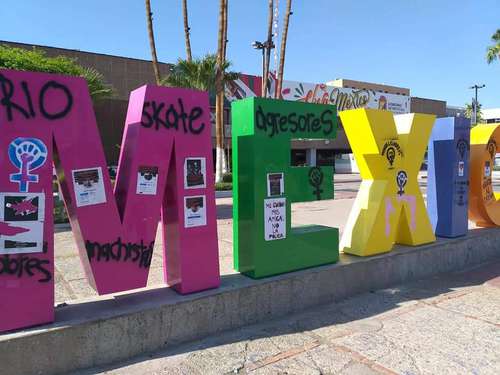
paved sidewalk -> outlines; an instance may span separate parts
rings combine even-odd
[[[341,303],[328,305],[264,324],[250,326],[165,351],[139,357],[129,361],[102,368],[95,368],[77,374],[195,374],[366,374],[500,374],[500,263],[494,263],[463,272],[444,275],[428,280],[356,296]]]
[[[55,259],[56,303],[62,303],[66,301],[96,296],[97,294],[90,286],[86,280],[76,247],[73,235],[69,229],[55,234]],[[293,204],[292,209],[292,225],[298,225],[317,224],[337,227],[342,231],[349,212],[353,203],[353,199],[338,199]],[[232,210],[232,198],[219,198],[217,202],[217,225],[219,245],[219,253],[220,271],[222,275],[235,273],[233,266]],[[148,287],[164,286],[163,277],[163,264],[161,233],[158,230],[148,281]]]
[[[341,234],[361,182],[359,175],[335,175],[335,199],[292,204],[292,225],[299,225],[316,224],[339,228]],[[85,277],[72,233],[68,228],[55,234],[55,261],[56,303],[62,303],[66,301],[96,296],[97,294],[90,286]],[[220,271],[222,275],[234,273],[233,266],[232,245],[233,241],[232,234],[232,198],[218,198],[217,203],[217,220],[219,248]],[[148,282],[148,287],[161,286],[165,285],[163,281],[162,246],[160,233],[158,231]],[[426,175],[421,173],[419,180],[422,192],[426,193]],[[500,179],[494,182],[500,186]]]
[[[58,230],[55,236],[55,261],[56,303],[62,303],[66,301],[96,296],[97,294],[90,286],[85,277],[72,232],[67,228]],[[344,224],[358,190],[360,182],[359,175],[342,175],[345,179],[339,178],[339,182],[335,184],[335,200],[329,200],[292,204],[292,225],[318,224],[337,227],[342,231]],[[222,275],[234,273],[233,267],[232,242],[232,198],[220,198],[216,200],[217,206],[217,222],[219,246],[220,271]],[[158,232],[148,281],[148,287],[163,286],[162,244],[160,232]]]

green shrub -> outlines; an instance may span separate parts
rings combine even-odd
[[[78,64],[76,60],[64,56],[48,57],[44,51],[36,48],[30,50],[21,48],[10,47],[5,45],[0,45],[0,68],[28,71],[62,74],[81,77],[87,81],[90,94],[93,100],[112,97],[113,95],[113,88],[109,85],[105,83],[102,74],[93,68],[84,67]]]
[[[218,191],[223,191],[232,190],[232,183],[228,182],[220,182],[215,184],[215,189]]]
[[[63,201],[62,201],[58,199],[54,199],[54,223],[58,224],[63,223],[65,223],[70,222],[69,221]]]

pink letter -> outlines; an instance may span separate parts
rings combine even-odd
[[[87,276],[92,286],[101,294],[139,288],[146,285],[158,222],[162,217],[165,280],[182,294],[219,286],[218,253],[208,97],[206,93],[191,90],[144,86],[131,93],[115,189],[113,193],[85,80],[66,76],[0,70],[0,224],[3,229],[0,238],[0,331],[53,321],[54,286],[53,271],[53,234],[52,161],[53,144],[59,178],[70,220]]]

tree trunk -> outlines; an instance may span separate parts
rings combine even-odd
[[[284,21],[282,37],[281,42],[280,55],[279,70],[278,68],[277,82],[275,94],[275,98],[281,98],[282,87],[284,71],[285,58],[287,38],[289,22],[289,20],[291,13],[291,6],[292,0],[287,0],[287,4],[285,16]]]
[[[152,14],[151,9],[150,0],[145,0],[146,9],[147,23],[148,33],[150,46],[152,57],[152,61],[154,74],[156,82],[159,86],[160,82],[160,76],[157,56],[153,29]]]
[[[226,60],[227,43],[228,41],[227,36],[228,16],[228,0],[225,0],[224,8],[223,27],[223,36],[222,53],[222,57],[224,63]]]
[[[226,166],[225,157],[223,138],[223,100],[223,92],[217,94],[216,99],[216,182],[221,182],[223,175],[225,172],[224,170]]]
[[[222,68],[223,64],[224,42],[224,21],[226,6],[226,0],[220,0],[219,13],[218,47],[217,60],[216,85],[216,114],[215,118],[216,134],[216,171],[215,182],[222,182],[224,153],[223,146],[223,85],[222,81],[223,75]]]
[[[226,61],[227,42],[228,42],[227,36],[228,14],[228,0],[225,0],[225,5],[223,23],[223,44],[222,59],[224,65]],[[224,108],[223,110],[225,93],[224,76],[225,72],[223,70],[221,75],[222,83],[222,91],[220,95],[221,96],[222,120],[221,119],[222,125],[222,137],[223,151],[226,146],[226,137],[224,123]],[[223,157],[222,164],[222,173],[225,174],[229,172],[228,165],[228,160],[226,152],[223,152]]]
[[[272,32],[274,8],[273,4],[273,0],[269,0],[268,5],[269,6],[268,13],[268,28],[266,44],[268,48],[265,50],[264,69],[262,81],[262,96],[267,98],[268,90],[268,82],[270,61],[271,51],[271,47],[273,39],[273,32]]]
[[[192,56],[190,38],[190,29],[188,19],[187,0],[182,0],[182,6],[184,25],[185,40],[187,61],[192,61]]]

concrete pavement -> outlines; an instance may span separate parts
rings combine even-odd
[[[72,233],[68,227],[56,231],[55,238],[55,270],[56,292],[56,303],[91,297],[98,295],[88,284],[83,271]],[[319,224],[337,227],[342,230],[360,183],[359,175],[339,175],[338,181],[335,185],[335,200],[328,200],[317,202],[296,203],[292,205],[292,225]],[[217,220],[219,245],[220,271],[222,275],[234,274],[232,248],[232,198],[217,198]],[[148,287],[164,285],[163,280],[162,251],[161,235],[158,231],[148,281]]]
[[[262,324],[249,326],[171,349],[139,357],[110,366],[90,369],[77,374],[169,374],[326,374],[487,374],[496,375],[500,373],[500,263],[496,262],[463,272],[445,274],[434,278],[356,296],[340,303],[333,303]]]
[[[318,224],[339,228],[341,234],[360,184],[359,174],[341,174],[335,176],[335,199],[314,202],[296,203],[292,205],[292,225]],[[57,230],[55,236],[55,260],[56,304],[68,301],[96,296],[97,294],[89,285],[84,274],[74,240],[72,232],[67,228]],[[217,219],[219,246],[220,268],[221,275],[234,274],[232,248],[232,198],[217,198]],[[148,282],[148,287],[160,286],[164,285],[163,278],[161,239],[160,232],[158,232],[151,265]],[[421,173],[419,177],[419,184],[423,193],[426,193],[426,173]],[[500,177],[495,181],[496,187],[500,186]]]

